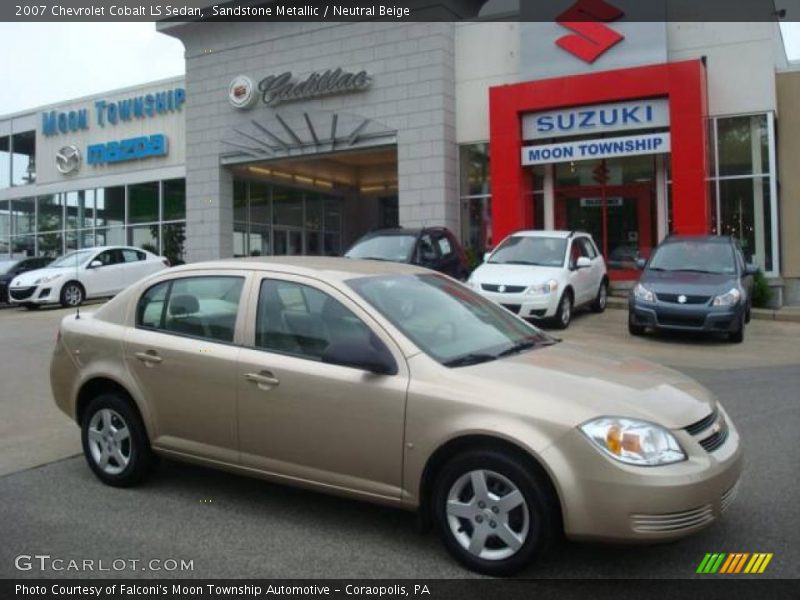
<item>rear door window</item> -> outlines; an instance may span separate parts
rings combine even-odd
[[[236,276],[200,276],[182,278],[160,283],[148,289],[142,296],[137,304],[136,322],[137,327],[153,329],[169,333],[228,343],[233,342],[236,322],[244,278]]]

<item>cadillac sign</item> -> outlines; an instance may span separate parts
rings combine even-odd
[[[336,94],[357,92],[365,90],[372,84],[372,77],[364,70],[354,73],[344,71],[340,68],[318,72],[313,72],[304,79],[298,81],[289,70],[278,75],[271,75],[260,80],[256,94],[248,77],[240,75],[233,79],[229,88],[229,100],[235,108],[248,108],[254,104],[251,98],[258,96],[266,106],[275,106],[282,103],[303,100]]]

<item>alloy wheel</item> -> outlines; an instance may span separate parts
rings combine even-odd
[[[515,554],[525,543],[529,533],[530,519],[528,507],[522,492],[510,479],[496,472],[484,469],[467,472],[455,481],[449,490],[445,512],[448,526],[455,540],[472,555],[485,560],[496,561],[507,559]]]
[[[66,303],[70,306],[76,306],[82,303],[82,292],[79,286],[71,284],[65,288],[64,292],[64,296]]]
[[[109,408],[99,409],[92,417],[88,429],[88,443],[92,458],[101,470],[110,475],[117,475],[123,472],[130,462],[132,449],[130,432],[127,424],[119,413]]]
[[[561,325],[564,327],[568,326],[571,318],[571,302],[568,296],[565,295],[562,300],[562,308],[560,314]]]
[[[599,306],[601,310],[605,309],[607,302],[607,286],[601,283],[599,294]]]

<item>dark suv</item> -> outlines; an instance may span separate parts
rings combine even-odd
[[[29,271],[43,268],[54,260],[50,257],[31,257],[31,258],[0,260],[0,303],[8,303],[8,288],[12,279],[16,276]]]
[[[403,228],[379,230],[366,234],[353,244],[344,256],[350,258],[380,260],[413,264],[439,271],[460,280],[465,280],[469,273],[467,258],[460,244],[451,231],[443,227],[429,227],[418,229],[409,229]]]
[[[646,264],[638,263],[645,269],[629,297],[629,330],[632,335],[641,335],[648,327],[653,329],[713,332],[725,332],[732,342],[742,342],[744,335],[745,324],[749,322],[752,303],[753,276],[757,268],[746,264],[741,248],[736,240],[726,236],[671,236],[662,242],[653,252]]]

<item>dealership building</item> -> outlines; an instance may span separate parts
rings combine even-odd
[[[362,234],[379,227],[444,225],[455,231],[476,258],[516,229],[576,229],[590,232],[607,259],[612,280],[623,284],[636,278],[635,261],[670,233],[724,233],[739,237],[747,256],[767,274],[777,303],[800,304],[800,170],[793,165],[800,152],[800,75],[788,63],[777,23],[653,23],[628,21],[621,15],[603,24],[602,42],[588,42],[582,23],[489,21],[409,23],[360,22],[344,23],[158,23],[159,30],[184,42],[186,78],[152,83],[0,118],[0,253],[55,254],[80,246],[107,243],[146,244],[175,260],[195,261],[221,257],[266,254],[338,254]]]

